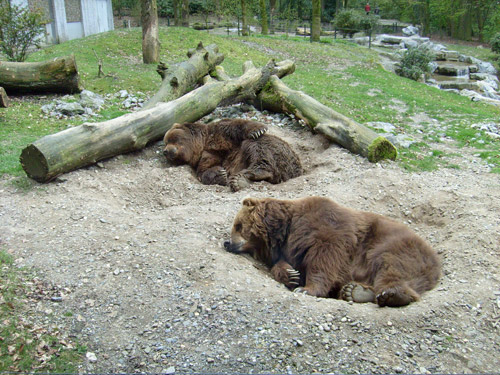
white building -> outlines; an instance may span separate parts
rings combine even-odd
[[[107,31],[114,30],[112,4],[112,0],[10,0],[11,5],[25,6],[32,10],[41,9],[46,19],[52,21],[46,25],[48,44],[60,43],[69,40]]]

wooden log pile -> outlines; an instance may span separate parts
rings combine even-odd
[[[189,51],[187,61],[176,65],[166,72],[160,64],[159,71],[163,79],[160,89],[142,110],[100,123],[88,123],[54,134],[46,136],[29,145],[22,151],[20,159],[23,168],[29,177],[40,182],[47,182],[64,173],[93,164],[103,159],[144,148],[147,144],[159,140],[174,123],[193,122],[212,112],[217,106],[241,102],[260,103],[262,107],[275,111],[293,114],[304,121],[312,130],[323,134],[328,138],[353,152],[364,156],[373,162],[385,159],[395,160],[397,153],[396,148],[386,139],[373,131],[334,111],[301,92],[290,89],[279,79],[294,72],[296,66],[289,59],[277,63],[272,60],[262,68],[255,67],[252,62],[246,62],[243,67],[243,73],[240,77],[232,78],[227,75],[219,64],[224,59],[215,45],[204,47],[200,44],[197,48]],[[193,90],[195,84],[200,85]]]

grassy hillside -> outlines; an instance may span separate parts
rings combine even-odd
[[[216,43],[225,56],[223,66],[230,75],[240,75],[243,62],[250,59],[258,66],[264,65],[271,57],[277,60],[293,59],[297,66],[296,72],[284,80],[292,88],[302,90],[328,106],[362,123],[373,121],[392,122],[402,132],[418,137],[422,142],[408,150],[401,150],[399,161],[406,169],[432,169],[441,165],[442,155],[432,150],[431,144],[438,142],[445,136],[455,139],[459,145],[477,148],[499,172],[500,162],[498,158],[499,144],[469,127],[472,123],[499,121],[500,109],[489,105],[473,103],[468,99],[399,77],[382,69],[375,51],[340,40],[326,40],[321,43],[312,44],[306,39],[295,37],[255,37],[241,38],[212,35],[205,32],[182,28],[162,28],[160,34],[161,46],[161,61],[168,64],[184,60],[188,49],[196,46],[200,40],[206,45]],[[155,65],[142,65],[141,40],[141,29],[121,29],[49,47],[30,56],[28,61],[40,61],[74,53],[83,84],[86,89],[103,94],[113,94],[123,89],[133,93],[141,92],[150,95],[159,88],[160,80]],[[18,160],[22,148],[39,137],[82,123],[81,119],[61,120],[43,118],[40,106],[54,100],[53,96],[14,98],[11,108],[0,110],[0,174],[24,175]],[[117,100],[105,108],[96,121],[116,117],[126,113]],[[424,123],[418,130],[413,128],[411,117],[424,113],[429,120],[428,124]],[[97,58],[102,59],[105,77],[97,78]]]

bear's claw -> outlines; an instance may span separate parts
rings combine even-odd
[[[236,175],[229,178],[229,185],[232,191],[235,192],[243,189],[249,186],[250,184],[248,180],[248,179],[241,175]]]
[[[288,274],[289,280],[288,284],[298,286],[300,282],[300,274],[297,270],[293,269],[288,269],[286,270]]]
[[[258,139],[260,137],[267,132],[267,128],[265,129],[261,129],[256,131],[249,134],[250,138],[252,138],[254,140]]]
[[[390,288],[384,291],[376,296],[376,301],[380,307],[388,306],[395,307],[404,306],[416,301],[418,298],[407,292],[396,287],[397,288]]]

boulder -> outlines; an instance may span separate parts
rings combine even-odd
[[[467,76],[469,73],[469,68],[466,66],[462,66],[451,64],[438,64],[434,72],[436,74],[438,74],[448,76],[454,76],[458,77]]]
[[[417,35],[419,34],[419,30],[418,27],[413,26],[409,26],[402,29],[402,33],[406,36],[410,36]]]
[[[88,90],[83,90],[80,94],[80,103],[83,107],[90,108],[94,110],[100,110],[102,106],[103,106],[105,102],[103,97],[98,94],[92,92]]]

